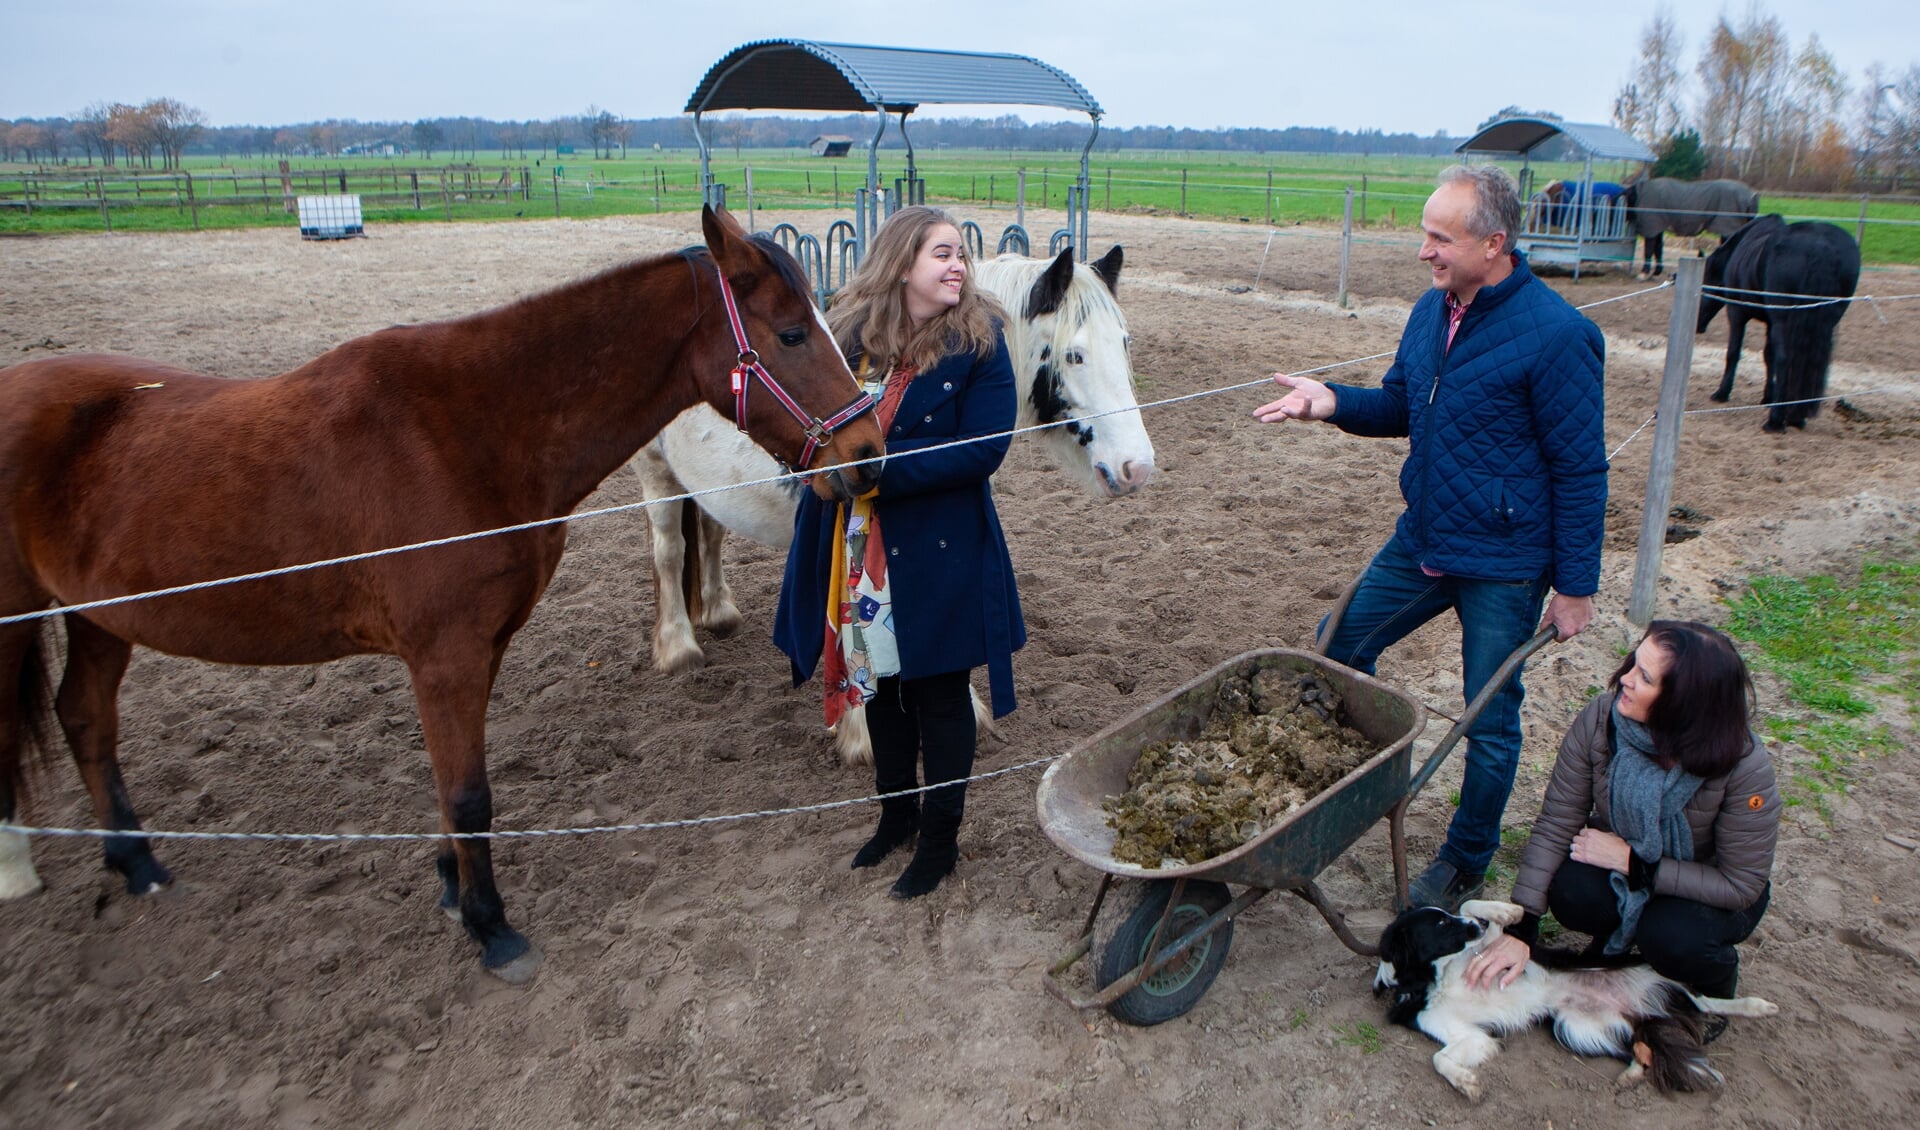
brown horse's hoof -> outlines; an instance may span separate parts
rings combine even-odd
[[[488,972],[511,985],[523,985],[529,983],[536,975],[544,959],[542,952],[536,947],[530,946],[528,950],[516,958],[498,967],[488,967]]]

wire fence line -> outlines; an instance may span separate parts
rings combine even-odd
[[[841,463],[806,472],[786,472],[725,485],[438,538],[156,589],[1,616],[0,627],[132,603],[350,564],[630,512],[668,504],[692,501],[731,491],[807,479],[813,475],[883,463],[888,459],[913,458],[975,443],[1001,440],[1131,412],[1142,412],[1267,385],[1269,376],[1174,396],[1061,421],[1018,427],[982,436],[958,439],[911,452]],[[1394,356],[1391,350],[1296,371],[1288,375],[1310,376]],[[1582,311],[1619,302],[1638,299],[1673,287],[1670,280],[1636,291],[1576,306]]]

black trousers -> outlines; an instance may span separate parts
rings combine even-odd
[[[971,774],[977,737],[967,670],[910,679],[886,677],[879,679],[876,696],[867,704],[866,715],[873,748],[876,786],[881,793],[917,788],[916,769],[924,759],[926,784],[933,785],[964,778]],[[965,784],[929,791],[922,796],[922,827],[938,830],[957,829],[964,810]]]
[[[1737,992],[1739,959],[1735,945],[1749,937],[1764,914],[1770,899],[1770,883],[1750,906],[1737,910],[1728,910],[1677,897],[1655,895],[1642,910],[1633,945],[1655,971],[1681,983],[1704,997],[1730,998]],[[1618,901],[1605,869],[1569,860],[1557,869],[1548,890],[1549,906],[1555,918],[1566,928],[1593,936],[1596,953],[1620,924]]]

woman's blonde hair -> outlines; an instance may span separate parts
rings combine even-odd
[[[964,240],[957,251],[970,261],[962,282],[959,302],[915,327],[908,316],[902,284],[934,228],[945,224],[958,232],[959,225],[946,211],[921,205],[901,208],[881,226],[856,276],[835,300],[827,319],[837,341],[851,361],[864,356],[872,365],[889,369],[910,363],[922,373],[952,352],[991,352],[998,336],[995,320],[1005,321],[1005,314],[993,297],[978,288]]]

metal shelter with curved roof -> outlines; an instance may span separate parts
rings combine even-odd
[[[1658,155],[1641,140],[1611,125],[1567,122],[1543,116],[1507,116],[1488,124],[1456,148],[1456,153],[1520,157],[1523,166],[1518,182],[1528,204],[1525,229],[1514,242],[1535,263],[1570,266],[1577,280],[1583,261],[1632,261],[1634,237],[1623,198],[1597,193],[1593,173],[1594,161],[1656,161]],[[1531,159],[1537,149],[1563,139],[1584,157],[1584,173],[1571,194],[1572,205],[1550,199],[1546,192],[1533,190]]]
[[[866,188],[856,191],[856,225],[850,245],[856,266],[871,232],[899,205],[924,200],[924,184],[918,179],[906,117],[926,104],[1034,105],[1087,113],[1093,126],[1081,156],[1078,182],[1067,191],[1067,228],[1053,234],[1055,243],[1064,237],[1085,260],[1090,192],[1088,158],[1104,111],[1088,92],[1063,70],[1023,55],[825,43],[798,39],[771,39],[752,42],[732,50],[709,69],[691,95],[684,110],[693,115],[694,134],[700,151],[703,194],[709,203],[725,204],[725,186],[716,184],[710,170],[710,149],[701,129],[701,116],[717,109],[876,112],[879,126],[867,147],[868,172]],[[896,114],[907,151],[907,173],[892,192],[881,191],[877,151],[890,114]]]

